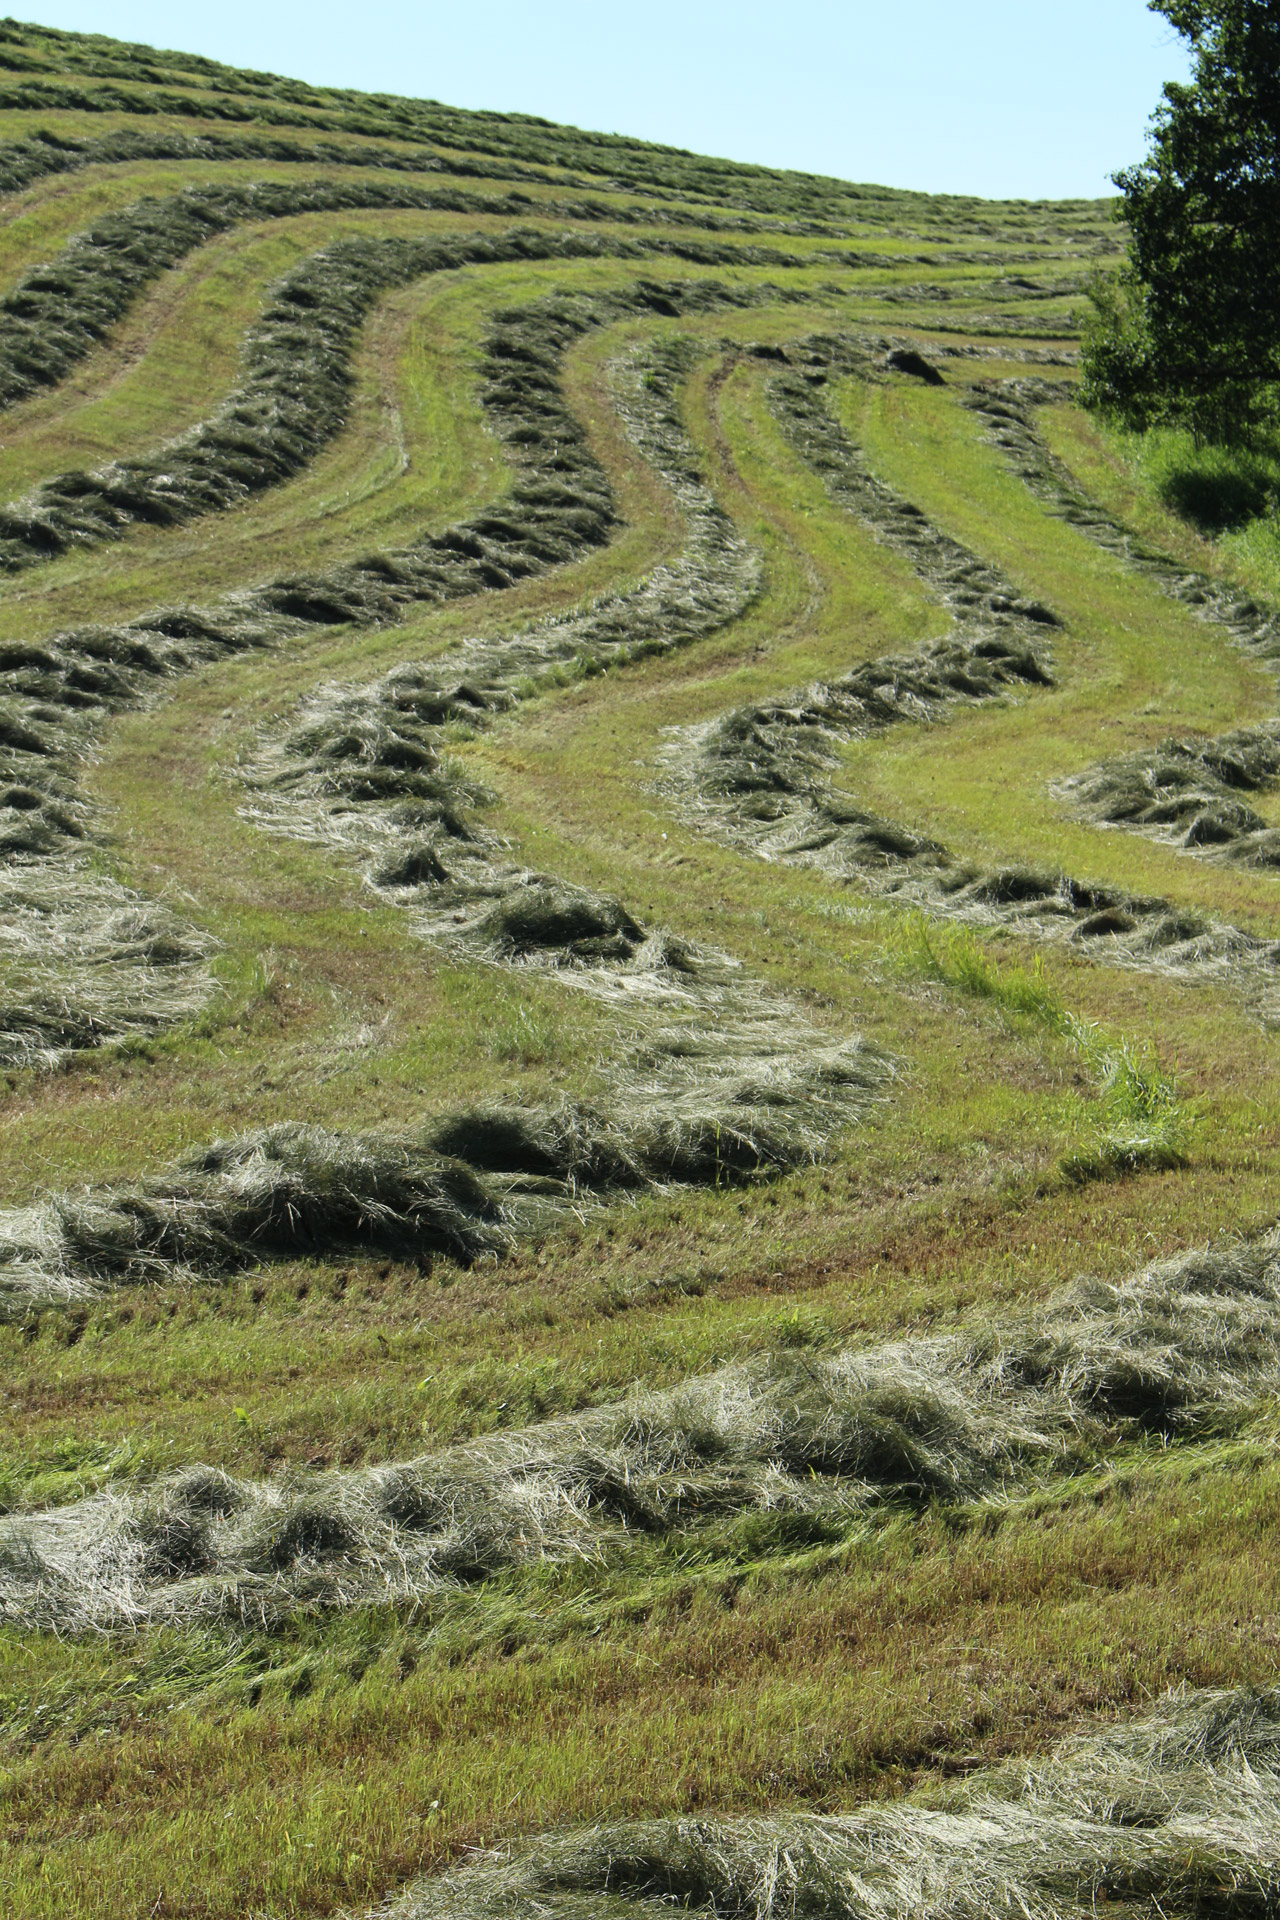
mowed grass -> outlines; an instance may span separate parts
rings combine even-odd
[[[841,237],[786,235],[796,253],[867,240],[902,265],[777,271],[666,260],[506,265],[430,278],[384,301],[361,336],[348,426],[304,474],[233,513],[62,560],[0,593],[0,633],[28,638],[391,546],[501,500],[511,469],[478,406],[479,342],[493,312],[551,291],[709,276],[806,291],[808,303],[606,328],[568,356],[565,390],[613,484],[622,522],[611,548],[535,581],[368,634],[333,630],[196,674],[106,729],[87,783],[110,828],[99,860],[217,936],[221,995],[201,1021],[158,1040],[79,1058],[55,1076],[11,1075],[0,1109],[2,1197],[150,1173],[207,1140],[283,1119],[414,1134],[432,1112],[481,1100],[591,1095],[625,1040],[603,1008],[541,976],[447,960],[338,855],[265,835],[240,816],[236,770],[259,732],[328,680],[360,681],[636,582],[683,542],[674,501],[624,435],[609,398],[609,361],[656,331],[700,334],[707,349],[682,394],[684,419],[718,499],[765,560],[762,594],[739,620],[683,651],[549,689],[455,752],[499,797],[487,818],[521,862],[618,896],[643,920],[728,950],[835,1039],[860,1030],[896,1061],[888,1096],[823,1165],[740,1191],[671,1192],[599,1209],[472,1270],[319,1255],[208,1283],[137,1289],[0,1329],[0,1504],[32,1508],[201,1459],[252,1475],[385,1460],[673,1382],[739,1356],[987,1322],[1090,1271],[1114,1278],[1153,1256],[1272,1224],[1278,1167],[1272,1040],[1232,995],[1046,955],[1046,991],[1160,1061],[1195,1119],[1188,1168],[1079,1184],[1063,1164],[1098,1121],[1099,1090],[1064,1037],[998,995],[969,993],[912,965],[901,913],[815,874],[757,863],[700,835],[658,788],[663,730],[940,636],[948,622],[905,564],[842,514],[777,432],[764,389],[771,365],[743,348],[857,323],[884,332],[1031,317],[1048,328],[1071,299],[1017,307],[990,255],[1070,275],[1098,230],[1092,214],[866,205]],[[515,1574],[419,1617],[298,1618],[274,1635],[146,1632],[90,1644],[0,1634],[0,1886],[14,1915],[320,1915],[369,1904],[406,1876],[527,1830],[623,1813],[841,1806],[985,1756],[1035,1749],[1081,1716],[1125,1710],[1169,1683],[1234,1684],[1270,1675],[1279,1613],[1267,1531],[1276,1493],[1269,1411],[1226,1443],[1127,1450],[1079,1478],[973,1515],[900,1506],[821,1545],[726,1526],[696,1543],[635,1541],[619,1562]],[[1252,664],[1043,511],[999,463],[953,386],[1009,369],[975,359],[937,393],[898,381],[841,395],[842,416],[879,473],[1062,613],[1054,691],[849,750],[840,779],[854,795],[981,857],[1058,864],[1273,928],[1269,883],[1071,824],[1047,783],[1122,743],[1269,714],[1272,683]],[[482,218],[390,213],[254,223],[215,242],[166,277],[67,386],[5,417],[3,487],[152,445],[203,416],[234,383],[241,337],[280,271],[339,233],[480,230]],[[194,178],[294,177],[295,169],[144,164],[39,186],[0,251],[9,280],[97,213]],[[992,937],[981,948],[997,977],[1033,960],[1020,942]],[[1054,443],[1106,453],[1092,428],[1062,409]],[[112,116],[66,114],[48,123],[96,136]],[[1156,516],[1139,475],[1125,510]]]
[[[29,638],[92,619],[125,620],[158,604],[202,601],[278,574],[329,565],[363,551],[363,544],[395,546],[442,527],[475,504],[502,499],[504,467],[491,438],[463,427],[461,445],[453,444],[458,410],[473,394],[480,333],[492,311],[561,290],[589,293],[649,279],[706,279],[679,261],[638,259],[466,268],[427,277],[382,304],[355,360],[356,384],[345,429],[300,476],[234,509],[178,528],[141,527],[105,550],[71,552],[6,586],[0,597],[0,636]],[[511,224],[491,219],[450,223],[443,216],[411,214],[355,215],[278,224],[291,229],[278,243],[280,267],[296,262],[325,231],[429,235],[432,231],[503,232]],[[414,396],[401,408],[395,388],[405,317],[417,309],[429,313],[447,301],[437,329],[426,319],[405,368]],[[465,496],[450,489],[449,471],[478,458],[476,487]],[[768,277],[804,293],[821,287],[817,271],[791,271]],[[730,284],[751,285],[752,277],[731,266],[711,276]],[[447,362],[435,358],[441,334],[461,344]],[[60,450],[55,436],[48,447],[56,467]]]
[[[844,778],[875,807],[928,832],[965,855],[1071,873],[1201,906],[1266,935],[1277,930],[1280,900],[1268,875],[1224,871],[1164,847],[1083,825],[1051,790],[1053,782],[1106,757],[1184,730],[1220,731],[1266,717],[1274,710],[1274,681],[1267,669],[1038,503],[982,437],[981,423],[944,389],[920,389],[902,384],[849,396],[858,413],[851,422],[874,468],[980,555],[995,560],[1030,595],[1049,603],[1066,626],[1048,635],[1056,686],[1009,711],[960,713],[943,728],[858,745],[846,754]]]
[[[689,391],[689,421],[745,531],[767,547],[769,588],[737,632],[535,703],[465,756],[504,797],[493,822],[530,863],[618,893],[643,917],[728,948],[838,1032],[859,1027],[901,1060],[902,1079],[869,1128],[853,1133],[837,1167],[752,1196],[651,1201],[557,1236],[495,1275],[434,1279],[356,1262],[348,1337],[333,1339],[330,1281],[308,1267],[168,1301],[114,1302],[87,1313],[71,1349],[52,1318],[36,1342],[60,1382],[44,1379],[9,1470],[43,1495],[53,1463],[45,1433],[72,1426],[95,1474],[126,1436],[131,1380],[145,1375],[148,1412],[129,1443],[152,1465],[176,1446],[240,1463],[376,1458],[485,1422],[486,1356],[505,1354],[499,1425],[586,1401],[770,1344],[777,1297],[802,1296],[845,1330],[878,1330],[1016,1291],[1044,1292],[1089,1265],[1117,1272],[1146,1253],[1269,1219],[1275,1112],[1234,1096],[1256,1053],[1257,1027],[1223,996],[1053,958],[1049,972],[1073,1007],[1152,1044],[1206,1119],[1192,1172],[1084,1194],[1055,1172],[1093,1094],[1071,1051],[997,1009],[961,1001],[895,965],[893,916],[803,874],[760,868],[691,834],[644,786],[663,726],[928,636],[939,618],[897,559],[848,525],[771,433],[756,372],[734,359],[709,361]],[[498,1073],[507,1092],[542,1097],[592,1088],[594,1063],[612,1044],[607,1019],[552,983],[453,967],[413,938],[402,914],[373,905],[354,872],[332,856],[265,838],[240,818],[227,773],[243,725],[338,668],[365,675],[424,650],[419,629],[312,645],[196,678],[161,708],[119,725],[97,783],[128,823],[126,874],[198,901],[225,947],[228,1008],[204,1041],[171,1043],[28,1086],[11,1119],[45,1180],[123,1177],[211,1136],[286,1117],[410,1129],[435,1106],[484,1096]],[[668,551],[673,532],[647,470],[630,466],[599,384],[622,340],[611,334],[575,353],[569,386],[626,505],[633,567]],[[194,1425],[185,1381],[203,1370],[222,1393]],[[529,610],[573,591],[568,579],[508,596]],[[426,624],[436,646],[466,616],[465,608]]]
[[[1268,1536],[1276,1492],[1272,1442],[1260,1440],[1178,1461],[1119,1460],[1111,1473],[966,1526],[942,1514],[863,1530],[845,1546],[758,1563],[630,1571],[622,1591],[600,1592],[589,1571],[545,1576],[517,1597],[498,1633],[435,1650],[421,1628],[374,1616],[321,1636],[310,1630],[262,1650],[165,1638],[106,1648],[45,1641],[7,1648],[7,1686],[52,1705],[68,1694],[88,1709],[79,1741],[45,1740],[7,1766],[0,1788],[6,1829],[8,1897],[15,1917],[152,1910],[221,1918],[256,1910],[316,1914],[375,1899],[391,1883],[522,1831],[634,1813],[840,1806],[903,1788],[930,1771],[1035,1747],[1083,1714],[1132,1709],[1170,1683],[1217,1684],[1270,1678],[1280,1601]],[[151,1711],[131,1721],[131,1695]]]

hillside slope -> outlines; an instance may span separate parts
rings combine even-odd
[[[1178,518],[1073,396],[1082,288],[1121,238],[1104,203],[979,203],[775,172],[514,117],[355,94],[8,21],[0,24],[0,1140],[0,1728],[6,1910],[16,1915],[606,1914],[680,1904],[709,1913],[1085,1912],[1106,1896],[1147,1912],[1255,1914],[1279,1896],[1277,1730],[1274,1398],[1280,1376],[1275,1027],[1280,1008],[1280,619],[1232,548]]]

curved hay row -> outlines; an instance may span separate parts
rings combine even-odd
[[[371,145],[362,139],[309,142],[286,136],[220,133],[205,129],[198,133],[146,127],[122,127],[100,136],[64,136],[45,129],[29,138],[0,145],[0,193],[18,194],[47,179],[104,167],[137,168],[139,161],[171,161],[213,163],[268,161],[288,165],[328,165],[425,174],[443,174],[494,180],[519,180],[571,188],[595,184],[586,180],[576,181],[558,172],[456,152],[443,155],[425,146],[403,148]]]
[[[867,663],[835,682],[802,689],[673,734],[663,755],[663,785],[702,828],[765,859],[803,864],[942,915],[979,925],[1013,927],[1034,939],[1070,940],[1105,962],[1236,983],[1269,1014],[1274,1005],[1280,945],[1153,897],[1055,872],[1013,868],[985,870],[903,824],[861,809],[831,788],[842,742],[906,721],[933,721],[955,707],[1005,697],[1012,687],[1046,682],[1046,669],[1028,644],[1055,616],[1024,601],[975,557],[931,527],[921,512],[872,475],[822,399],[828,377],[868,372],[868,354],[855,339],[812,339],[786,353],[798,370],[769,382],[770,401],[790,442],[820,477],[834,500],[909,559],[915,572],[957,616],[957,638],[921,652]]]
[[[328,688],[309,698],[287,734],[264,737],[260,759],[242,775],[257,794],[250,815],[275,830],[359,850],[383,866],[396,864],[405,841],[434,832],[450,833],[446,813],[456,796],[442,790],[439,812],[415,822],[387,810],[403,800],[431,801],[430,777],[442,772],[442,754],[458,728],[475,732],[561,674],[592,675],[649,655],[660,655],[718,630],[743,613],[760,589],[761,563],[707,488],[678,412],[678,385],[701,355],[697,342],[676,338],[652,348],[634,350],[610,368],[610,394],[628,439],[669,489],[684,526],[684,548],[629,591],[600,595],[583,610],[550,617],[501,638],[482,636],[463,641],[433,667],[406,665],[372,688]],[[465,858],[471,834],[457,832],[458,853]]]
[[[12,572],[67,551],[118,537],[132,522],[173,526],[230,506],[299,472],[345,424],[352,342],[376,299],[425,275],[502,262],[611,257],[626,259],[670,256],[702,265],[791,267],[812,264],[803,257],[759,247],[741,249],[688,241],[574,237],[525,226],[504,234],[466,234],[414,242],[390,239],[346,240],[325,248],[284,276],[246,340],[244,378],[209,420],[152,454],[46,480],[27,498],[0,511],[0,570]],[[154,257],[157,273],[204,238],[248,217],[295,215],[326,208],[412,208],[466,201],[466,197],[361,188],[248,189],[228,195],[189,194],[176,214],[161,202],[152,225],[172,242],[158,246],[141,218],[117,217],[128,238],[85,236],[64,267],[41,270],[30,290],[9,296],[10,340],[0,325],[0,401],[5,393],[4,359],[7,352],[22,394],[34,384],[30,336],[45,354],[50,385],[130,306]],[[47,302],[73,319],[54,328],[42,308]],[[119,267],[140,255],[136,285]],[[496,202],[475,211],[510,214],[512,205]],[[79,275],[81,257],[100,253]]]
[[[1056,791],[1090,822],[1132,830],[1185,851],[1247,867],[1268,870],[1280,867],[1280,836],[1247,800],[1269,792],[1280,782],[1280,721],[1268,721],[1213,737],[1182,737],[1113,757],[1059,783]],[[1035,428],[1034,407],[1063,399],[1061,390],[1045,382],[1001,382],[969,402],[1014,471],[1054,513],[1273,669],[1280,667],[1280,619],[1272,610],[1204,575],[1175,565],[1166,555],[1138,540],[1080,491],[1066,467],[1051,454]]]
[[[333,181],[318,179],[296,184],[267,181],[225,186],[199,185],[165,198],[148,198],[104,218],[74,237],[58,257],[32,268],[0,302],[0,408],[9,407],[43,387],[54,386],[97,347],[151,285],[197,248],[245,223],[329,212],[404,210],[521,221],[537,218],[582,227],[676,227],[702,231],[761,231],[759,223],[709,219],[699,213],[527,193],[484,194],[453,186],[426,187],[403,181]],[[746,265],[775,267],[832,264],[850,267],[897,266],[895,255],[837,249],[798,254],[755,244],[731,252]],[[324,299],[322,288],[308,299],[295,295],[296,306],[312,307]],[[683,257],[691,243],[672,240],[667,247]]]

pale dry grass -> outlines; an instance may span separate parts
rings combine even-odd
[[[142,1488],[119,1485],[68,1507],[0,1522],[0,1607],[15,1624],[60,1632],[225,1618],[263,1624],[291,1611],[414,1602],[465,1590],[521,1564],[617,1556],[630,1536],[686,1532],[754,1513],[796,1513],[822,1523],[829,1539],[884,1502],[1002,1503],[1055,1474],[1081,1470],[1118,1440],[1156,1433],[1167,1441],[1228,1432],[1280,1384],[1280,1242],[1274,1237],[1157,1263],[1116,1284],[1081,1282],[1040,1309],[976,1330],[835,1351],[779,1352],[591,1411],[475,1440],[398,1465],[246,1482],[200,1466]],[[317,1198],[264,1182],[260,1156],[237,1163],[237,1216],[190,1218],[175,1204],[160,1221],[161,1232],[244,1233],[248,1220],[278,1222],[285,1207],[320,1213]],[[328,1169],[327,1218],[390,1203],[389,1180],[357,1190],[350,1164]],[[401,1164],[394,1176],[424,1212],[470,1204],[457,1190],[442,1196],[441,1175]],[[72,1225],[118,1256],[111,1232],[88,1207]]]

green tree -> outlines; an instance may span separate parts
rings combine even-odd
[[[1085,400],[1139,428],[1164,420],[1190,426],[1200,438],[1229,443],[1249,438],[1261,421],[1274,417],[1280,392],[1280,4],[1275,0],[1149,0],[1190,44],[1194,58],[1191,82],[1167,84],[1152,124],[1150,153],[1142,163],[1112,176],[1123,197],[1118,212],[1131,234],[1128,257],[1120,272],[1095,282],[1084,348]]]

